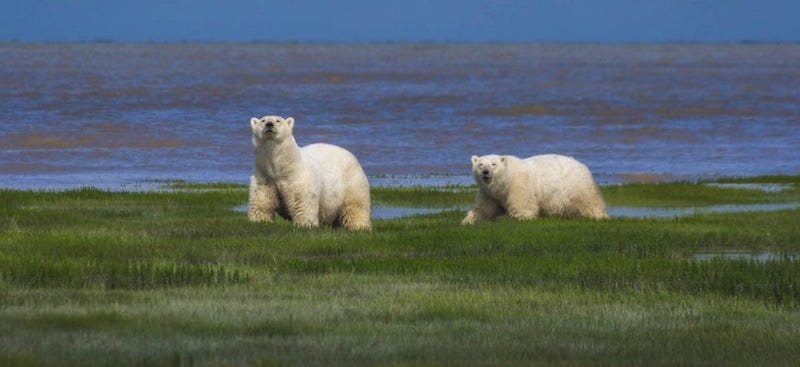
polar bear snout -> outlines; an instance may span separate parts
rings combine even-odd
[[[492,177],[491,176],[490,171],[487,169],[483,169],[481,172],[481,177],[484,182],[488,183],[490,182]]]

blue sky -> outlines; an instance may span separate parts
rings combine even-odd
[[[293,0],[260,1],[252,0],[142,0],[138,1],[68,0],[0,0],[0,40],[41,41],[76,41],[99,40],[128,41],[320,41],[347,42],[414,41],[480,41],[655,42],[683,41],[700,42],[800,42],[800,0],[533,0],[529,1],[511,0],[482,1],[474,0],[414,0],[392,1],[344,0],[333,1]]]

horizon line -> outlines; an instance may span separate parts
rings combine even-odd
[[[165,45],[190,44],[273,44],[292,45],[301,44],[324,45],[460,45],[524,45],[528,44],[579,45],[800,45],[800,40],[789,41],[785,40],[750,40],[746,39],[725,41],[693,40],[630,41],[572,40],[528,40],[520,41],[496,40],[391,40],[353,41],[313,40],[262,40],[258,39],[248,40],[208,40],[196,39],[174,40],[118,40],[98,38],[87,40],[34,40],[0,39],[0,44],[38,44],[42,45],[53,44],[161,44]]]

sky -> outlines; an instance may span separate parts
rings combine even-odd
[[[199,41],[362,42],[527,42],[531,41],[564,42],[800,42],[800,0],[500,0],[490,1],[468,0],[399,0],[395,1],[365,0],[263,0],[150,0],[128,1],[100,0],[0,0],[0,41],[147,41],[166,42]]]

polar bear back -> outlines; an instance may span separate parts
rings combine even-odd
[[[323,222],[329,222],[339,214],[336,210],[342,207],[346,198],[365,201],[369,207],[369,186],[367,178],[356,157],[346,149],[335,145],[320,143],[316,143],[301,147],[301,153],[304,160],[308,162],[318,181],[320,196],[320,215]]]
[[[589,207],[596,208],[598,212],[605,212],[605,207],[591,173],[587,166],[571,157],[553,154],[531,156],[523,160],[534,178],[531,182],[535,185],[532,188],[539,200],[540,207],[544,215],[561,215],[572,216],[584,214],[578,212],[572,213],[573,209],[577,209]]]
[[[529,166],[537,177],[543,189],[548,190],[553,188],[553,186],[572,186],[576,184],[583,183],[587,177],[591,180],[591,174],[588,167],[571,157],[553,154],[547,154],[543,155],[537,155],[523,159]]]

